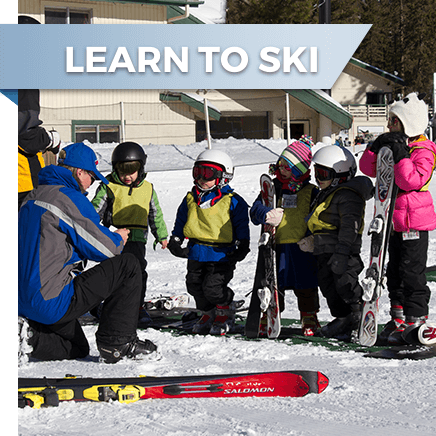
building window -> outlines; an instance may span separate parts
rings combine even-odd
[[[68,7],[66,8],[45,8],[45,24],[91,24],[91,10],[84,10],[72,9]]]
[[[76,142],[83,142],[85,139],[91,143],[113,143],[111,142],[120,143],[120,127],[119,123],[115,124],[100,124],[95,122],[91,123],[87,123],[73,122],[73,137]]]
[[[295,139],[297,140],[301,138],[305,133],[305,127],[304,123],[291,123],[290,129],[291,131],[291,139]],[[282,123],[283,133],[283,139],[287,139],[288,138],[287,127],[286,123]]]
[[[214,120],[210,120],[210,128],[211,136],[216,139],[233,137],[237,139],[268,139],[268,115],[263,116],[222,116],[219,121]],[[198,120],[196,123],[196,142],[203,141],[206,137],[206,126],[204,120]]]
[[[385,92],[382,91],[378,92],[370,92],[366,93],[366,104],[369,105],[386,105],[392,98],[392,93],[390,92]]]

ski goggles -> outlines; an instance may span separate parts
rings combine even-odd
[[[315,165],[314,168],[315,174],[315,178],[319,181],[326,181],[331,180],[333,179],[335,175],[335,171],[333,169]]]
[[[209,181],[222,178],[222,169],[217,166],[210,164],[196,164],[193,168],[193,176],[194,180],[202,179],[206,181]]]

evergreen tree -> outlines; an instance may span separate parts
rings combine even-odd
[[[331,0],[331,24],[372,24],[371,28],[353,56],[360,60],[397,76],[405,80],[407,87],[403,90],[395,90],[405,94],[412,91],[427,92],[426,102],[433,105],[433,75],[436,71],[436,0],[357,0]],[[317,24],[319,20],[316,0],[228,0],[227,22],[233,24]]]

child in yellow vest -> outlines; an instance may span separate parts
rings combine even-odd
[[[276,164],[271,166],[270,172],[275,175],[274,182],[277,207],[273,209],[262,205],[261,193],[257,198],[250,209],[251,220],[255,225],[264,224],[271,224],[277,227],[276,232],[277,274],[280,303],[280,310],[284,311],[284,291],[291,288],[297,297],[303,334],[307,336],[313,336],[320,327],[317,317],[319,306],[317,272],[316,261],[312,253],[302,251],[297,243],[307,236],[308,231],[305,217],[310,213],[310,205],[318,191],[316,187],[310,183],[310,167],[312,155],[311,148],[314,144],[309,136],[304,136],[298,141],[294,141],[284,149]]]
[[[146,180],[145,166],[147,157],[143,149],[139,144],[132,142],[125,142],[118,145],[114,150],[111,157],[113,169],[112,173],[107,177],[109,185],[100,184],[92,202],[103,223],[107,227],[114,226],[118,228],[126,228],[130,230],[128,241],[125,245],[123,253],[133,253],[140,263],[142,272],[142,283],[141,306],[144,301],[148,276],[146,270],[147,262],[145,258],[148,233],[149,228],[155,239],[155,245],[159,242],[164,250],[167,245],[168,233],[156,192],[152,184]]]
[[[321,328],[321,335],[351,341],[356,338],[362,309],[362,298],[363,290],[357,279],[364,266],[360,254],[366,201],[373,196],[373,184],[367,176],[355,176],[357,168],[353,154],[348,149],[334,145],[321,147],[314,155],[312,161],[314,165],[315,178],[321,190],[312,205],[312,211],[308,221],[308,227],[314,238],[314,254],[317,258],[319,287],[326,300],[331,313],[334,319],[326,325]]]
[[[168,246],[171,253],[177,257],[188,258],[186,281],[187,290],[195,299],[197,309],[205,312],[193,329],[193,333],[223,335],[233,328],[235,319],[234,292],[228,285],[233,277],[236,263],[243,260],[249,252],[249,229],[248,206],[244,199],[234,192],[228,184],[233,177],[234,169],[230,157],[224,152],[217,150],[206,150],[197,157],[193,170],[194,186],[183,200],[178,209],[174,227]],[[189,245],[181,247],[186,237]]]

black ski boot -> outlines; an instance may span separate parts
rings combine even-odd
[[[351,312],[345,317],[340,317],[336,318],[329,323],[323,326],[320,331],[321,336],[329,338],[336,338],[341,340],[350,341],[357,341],[358,333],[362,310],[362,303],[358,302],[351,305]]]
[[[116,363],[124,357],[133,358],[140,358],[141,355],[149,355],[153,353],[157,353],[157,347],[154,343],[149,340],[140,340],[137,338],[129,343],[121,345],[116,346],[103,344],[97,344],[97,347],[100,353],[101,359],[106,363]]]
[[[350,330],[351,322],[350,315],[344,317],[339,317],[334,319],[330,322],[322,327],[320,331],[321,336],[329,338],[337,338],[338,336],[342,336],[346,334]]]

